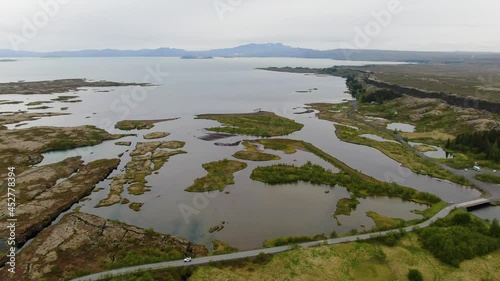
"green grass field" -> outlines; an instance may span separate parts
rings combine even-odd
[[[195,281],[215,280],[213,281],[232,280],[236,281],[243,280],[328,280],[367,280],[371,281],[406,280],[409,269],[418,269],[426,280],[456,281],[461,280],[500,280],[498,276],[500,269],[500,250],[488,255],[463,262],[460,268],[455,268],[442,263],[436,259],[427,251],[422,249],[416,234],[409,234],[393,247],[389,247],[373,243],[358,242],[328,246],[321,246],[313,248],[293,250],[275,255],[266,264],[257,264],[241,262],[237,265],[221,266],[207,266],[196,269],[190,280]]]

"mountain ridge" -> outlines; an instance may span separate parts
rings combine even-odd
[[[393,50],[343,49],[319,50],[287,46],[281,43],[265,43],[263,44],[253,43],[228,48],[224,48],[201,51],[190,51],[183,49],[164,47],[153,49],[124,50],[120,49],[88,49],[73,51],[56,51],[46,52],[24,51],[18,51],[7,49],[0,49],[0,57],[6,58],[19,57],[180,57],[184,56],[207,57],[283,57],[306,58],[316,58],[342,60],[388,61],[409,62],[430,62],[457,63],[471,61],[487,61],[493,59],[500,62],[500,53],[492,52],[471,52],[459,51],[451,52],[429,51],[403,51]]]

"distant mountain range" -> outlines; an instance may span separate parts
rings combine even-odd
[[[146,49],[136,50],[119,50],[115,49],[68,51],[40,52],[22,51],[17,51],[6,49],[0,49],[0,57],[8,58],[19,57],[186,57],[194,58],[223,57],[283,57],[306,58],[317,58],[343,60],[386,61],[411,62],[427,62],[458,63],[472,61],[479,61],[483,62],[500,61],[500,53],[474,52],[433,52],[411,51],[369,50],[340,49],[328,50],[318,50],[303,48],[299,48],[287,46],[280,43],[258,44],[253,43],[232,48],[208,50],[206,51],[189,51],[181,49],[171,48]]]

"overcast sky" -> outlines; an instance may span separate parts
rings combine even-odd
[[[500,51],[500,0],[400,0],[402,11],[392,13],[390,23],[385,26],[375,22],[374,13],[386,13],[389,2],[398,0],[63,0],[0,0],[0,48],[13,49],[13,39],[20,50],[46,51],[113,48],[120,49],[131,49],[169,47],[197,50],[234,46],[254,42],[258,43],[279,42],[293,46],[320,49],[332,49],[348,45],[367,49]],[[356,29],[363,30],[368,26],[374,32],[362,41]],[[67,2],[44,10],[39,3],[60,3]],[[44,25],[44,17],[49,20]]]

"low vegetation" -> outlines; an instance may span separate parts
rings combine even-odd
[[[430,218],[440,210],[446,206],[446,203],[440,200],[437,196],[424,192],[420,192],[410,188],[401,186],[395,183],[388,183],[382,182],[363,174],[339,160],[309,143],[302,141],[286,139],[268,139],[261,142],[265,147],[271,149],[275,148],[279,150],[286,149],[291,153],[295,152],[298,149],[310,152],[340,169],[340,173],[334,175],[339,180],[338,184],[345,187],[356,197],[379,196],[399,197],[405,200],[410,200],[419,203],[430,205],[426,210],[419,212],[425,219]],[[261,176],[263,181],[273,178],[272,170],[281,167],[288,169],[298,167],[283,165],[276,165],[269,167],[257,167],[264,169]],[[283,178],[287,181],[291,179],[284,175]],[[326,172],[325,168],[319,167],[318,168]],[[330,175],[325,175],[330,179],[332,179]],[[411,221],[412,224],[418,221]],[[266,175],[270,175],[268,179]]]
[[[359,197],[374,196],[381,196],[398,197],[403,199],[425,204],[432,205],[441,201],[437,196],[427,193],[418,191],[411,188],[401,186],[395,183],[387,183],[374,180],[366,180],[356,174],[352,174],[345,171],[337,174],[331,172],[326,170],[321,166],[312,164],[310,162],[300,167],[282,164],[264,167],[258,167],[251,173],[251,179],[259,181],[269,184],[273,184],[294,183],[300,181],[310,182],[314,184],[323,184],[332,186],[339,185],[346,187],[350,192]]]
[[[431,176],[431,177],[445,179],[461,185],[469,186],[473,185],[465,177],[457,175],[441,167],[431,160],[419,156],[407,147],[398,143],[388,142],[381,142],[365,138],[359,137],[359,131],[343,126],[337,126],[336,134],[341,140],[353,143],[367,145],[376,148],[389,157],[401,163],[406,167],[410,169],[413,173]],[[430,151],[428,148],[426,151]]]
[[[295,249],[274,255],[265,263],[256,265],[244,259],[239,261],[235,267],[229,264],[211,265],[196,268],[189,279],[193,281],[254,280],[329,280],[337,281],[348,280],[370,280],[376,281],[399,280],[408,280],[409,272],[417,269],[424,280],[495,280],[500,267],[497,261],[500,257],[500,251],[496,251],[485,257],[479,257],[463,262],[460,268],[451,267],[434,258],[428,251],[422,248],[415,234],[409,233],[389,247],[378,243],[355,242],[328,246],[322,246],[305,249]],[[415,281],[420,279],[410,279]]]
[[[178,141],[157,141],[155,142],[139,142],[130,154],[131,158],[129,162],[125,165],[125,172],[114,176],[111,181],[108,195],[97,204],[96,207],[102,207],[114,205],[114,204],[123,203],[121,195],[125,185],[128,185],[128,193],[134,195],[141,195],[149,191],[151,187],[147,186],[147,182],[146,178],[161,169],[170,158],[176,155],[188,153],[182,150],[165,150],[162,148],[180,148],[184,146],[184,142]],[[136,204],[128,206],[133,210],[139,211],[141,206]],[[130,142],[124,142],[123,145],[130,145]]]
[[[266,240],[264,241],[263,246],[266,248],[277,247],[286,245],[290,245],[302,243],[329,239],[323,234],[317,234],[319,235],[311,236],[283,236],[278,238]]]
[[[391,65],[375,65],[356,67],[338,67],[339,71],[346,68],[353,70],[358,70],[370,72],[371,77],[390,84],[399,85],[406,87],[421,89],[425,91],[429,91],[445,93],[452,93],[461,96],[473,97],[495,101],[500,101],[498,96],[499,86],[498,71],[493,64],[490,65],[482,63],[448,63],[440,64],[419,63],[417,64]],[[485,79],[482,77],[490,77]]]
[[[408,280],[411,281],[424,281],[422,274],[419,270],[415,269],[410,269],[408,272]]]
[[[343,123],[339,124],[335,124],[335,132],[338,138],[343,141],[356,144],[369,146],[377,149],[389,157],[402,164],[413,172],[419,174],[427,175],[438,178],[446,179],[459,184],[466,185],[473,185],[464,177],[458,176],[444,169],[430,160],[421,157],[408,147],[397,142],[394,136],[383,128],[379,130],[360,122],[356,122],[348,118],[345,112],[331,112],[330,105],[320,104],[314,104],[312,107],[320,111],[319,118]],[[379,141],[362,136],[369,133],[391,141]],[[348,124],[356,127],[344,126],[343,124]]]
[[[149,133],[143,136],[144,139],[158,139],[166,137],[170,135],[170,133],[166,132],[151,132],[153,133]]]
[[[203,164],[203,168],[209,173],[204,177],[196,179],[193,185],[185,189],[186,191],[191,192],[201,192],[212,191],[217,190],[222,191],[227,185],[234,184],[234,178],[233,174],[238,171],[245,169],[247,166],[247,164],[239,161],[224,159],[224,160]]]
[[[436,258],[443,262],[451,265],[458,268],[462,262],[480,256],[484,256],[500,249],[500,225],[496,218],[491,225],[477,218],[464,211],[457,211],[445,219],[440,219],[427,228],[421,229],[418,234],[424,248],[431,252]]]
[[[159,123],[160,122],[176,120],[175,118],[173,119],[169,119],[149,120],[125,120],[117,122],[115,126],[116,129],[124,130],[128,131],[129,130],[147,130],[153,128],[155,123]]]
[[[391,218],[384,216],[372,211],[369,211],[365,214],[369,217],[372,218],[375,223],[374,231],[380,231],[392,229],[400,227],[402,227],[405,225],[405,221],[402,219],[395,218]]]
[[[213,241],[213,246],[214,250],[212,253],[212,255],[220,255],[227,254],[231,253],[238,252],[238,248],[233,247],[228,244],[216,239],[214,240]]]
[[[298,148],[302,147],[301,143],[297,141],[285,139],[259,139],[254,142],[263,145],[265,149],[269,149],[274,150],[281,151],[287,154],[292,154],[296,152]]]
[[[423,152],[436,151],[438,150],[434,147],[427,145],[416,145],[414,146],[418,151]]]
[[[476,179],[481,181],[493,183],[500,184],[500,176],[496,175],[488,174],[477,174],[475,177]]]
[[[112,140],[127,136],[129,135],[116,135],[110,134],[104,130],[96,127],[87,125],[87,126],[70,127],[66,128],[62,127],[35,127],[24,129],[4,131],[2,135],[2,139],[7,142],[10,139],[14,139],[17,141],[10,143],[8,147],[12,149],[17,148],[24,150],[40,152],[41,153],[51,151],[64,150],[99,144],[106,140]],[[0,144],[0,151],[4,148],[1,142]]]
[[[0,95],[7,94],[32,95],[39,94],[44,94],[63,93],[72,91],[76,91],[80,88],[85,87],[90,87],[94,88],[103,87],[137,86],[149,86],[152,84],[142,83],[126,83],[106,81],[88,81],[84,79],[59,79],[61,80],[25,82],[18,82],[0,83]]]
[[[485,131],[470,133],[465,133],[459,134],[456,138],[452,140],[448,140],[445,147],[452,150],[459,151],[465,153],[471,153],[475,155],[477,159],[491,160],[494,163],[500,163],[500,130],[491,130],[489,131]]]
[[[56,98],[51,99],[51,102],[57,101],[60,102],[81,102],[81,100],[76,101],[75,99],[76,99],[80,96],[72,95],[74,96],[62,95],[64,96],[59,96]]]
[[[244,141],[243,144],[246,148],[247,149],[243,150],[237,152],[232,156],[238,159],[244,160],[255,161],[265,161],[280,160],[280,157],[276,155],[267,153],[261,151],[255,146],[248,141]]]
[[[53,107],[45,106],[39,106],[35,107],[31,107],[27,108],[29,110],[43,110],[52,108]]]
[[[298,123],[294,121],[274,114],[270,112],[255,112],[257,113],[239,114],[215,114],[199,115],[197,119],[205,119],[214,120],[220,122],[225,127],[220,127],[208,128],[209,131],[254,136],[265,137],[280,136],[287,135],[302,129],[304,125]]]
[[[355,198],[342,198],[340,199],[339,199],[336,206],[336,210],[334,215],[335,219],[338,215],[342,215],[349,216],[354,209],[355,211],[358,204],[359,206],[360,202]]]
[[[393,231],[386,236],[374,237],[368,241],[353,242],[333,245],[322,245],[305,249],[297,248],[270,256],[262,254],[256,257],[224,262],[216,262],[205,266],[193,267],[186,269],[167,269],[155,271],[141,272],[119,277],[122,279],[110,278],[104,280],[156,280],[160,281],[173,280],[212,281],[233,280],[237,281],[250,280],[357,280],[372,280],[376,281],[397,280],[417,281],[422,280],[496,280],[497,274],[500,270],[500,250],[495,250],[486,255],[480,255],[462,261],[459,267],[453,267],[437,258],[425,247],[419,234],[400,231]],[[434,231],[447,228],[454,224],[467,225],[482,224],[489,237],[493,237],[493,233],[498,233],[498,224],[488,224],[469,215],[471,223],[464,215],[455,219],[456,213],[433,225]],[[290,238],[285,237],[267,241],[270,245],[284,245],[310,241],[310,236]],[[322,235],[315,240],[327,239]]]
[[[134,202],[129,204],[129,208],[136,212],[139,212],[144,203],[138,203]]]
[[[31,263],[30,267],[18,267],[16,271],[17,280],[68,280],[78,276],[82,276],[103,271],[142,264],[183,259],[185,253],[195,257],[205,256],[209,253],[204,246],[191,243],[184,239],[170,235],[156,232],[151,229],[145,229],[129,225],[118,221],[108,220],[92,215],[81,212],[70,212],[61,218],[58,223],[50,226],[41,233],[17,255],[17,261],[21,264]],[[9,272],[0,270],[0,280],[12,280]]]

